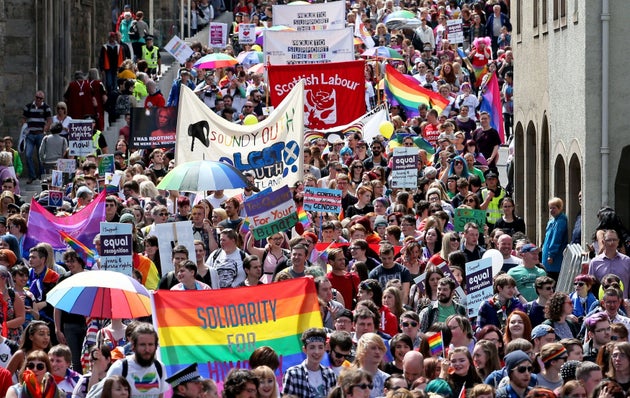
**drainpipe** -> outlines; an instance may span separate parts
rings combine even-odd
[[[609,106],[608,102],[609,90],[609,23],[610,19],[609,6],[609,0],[602,0],[601,24],[602,32],[602,49],[601,57],[602,79],[602,87],[601,91],[602,99],[601,108],[602,106],[601,117],[601,146],[600,150],[601,158],[602,176],[601,197],[601,206],[608,206],[609,202],[609,156],[610,152],[609,145]]]

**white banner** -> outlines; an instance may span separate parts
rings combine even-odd
[[[212,22],[209,29],[209,47],[214,48],[225,48],[227,44],[228,26],[226,23]]]
[[[283,65],[340,62],[354,61],[353,40],[353,28],[346,28],[342,30],[314,31],[305,36],[303,32],[264,30],[264,45],[265,59],[269,59],[270,65]]]
[[[304,136],[304,82],[300,81],[267,118],[254,125],[239,125],[222,118],[205,105],[189,88],[182,86],[180,97],[177,131],[176,164],[197,160],[210,160],[221,161],[233,165],[242,172],[253,171],[255,175],[255,183],[261,190],[268,187],[277,188],[283,185],[291,186],[302,178],[302,165],[301,154]]]
[[[273,5],[272,9],[274,25],[283,25],[295,28],[298,31],[334,30],[346,28],[346,12],[344,0],[324,3],[291,5]]]
[[[173,38],[168,42],[164,48],[165,50],[175,57],[180,64],[184,64],[189,57],[194,53],[192,49],[187,45],[185,41],[181,39],[177,36],[173,36]]]

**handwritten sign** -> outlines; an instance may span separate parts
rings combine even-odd
[[[100,222],[101,248],[101,268],[107,270],[119,272],[132,277],[133,263],[132,259],[133,251],[132,225],[127,223],[120,223]]]
[[[74,159],[58,159],[57,162],[57,170],[59,170],[64,173],[71,174],[75,173],[76,171],[76,160]]]
[[[266,196],[251,199],[243,203],[246,212],[253,228],[252,233],[255,239],[263,239],[274,234],[287,230],[294,226],[298,221],[297,211],[290,189],[286,185]]]
[[[455,209],[454,224],[455,231],[460,232],[464,232],[464,226],[469,222],[474,222],[481,230],[486,223],[486,211],[482,210],[461,208]]]
[[[342,209],[342,191],[340,190],[321,188],[305,187],[304,198],[303,204],[304,210],[309,211],[329,212],[331,213],[340,214]]]
[[[68,136],[69,140],[69,155],[74,156],[86,156],[95,152],[92,140],[93,131],[92,122],[91,120],[73,120],[69,126],[69,132]]]

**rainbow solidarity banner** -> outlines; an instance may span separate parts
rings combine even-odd
[[[300,278],[271,284],[229,289],[197,291],[156,291],[153,295],[153,321],[158,331],[160,347],[160,357],[166,367],[166,374],[170,375],[194,362],[199,364],[198,370],[202,376],[220,382],[226,377],[230,369],[235,367],[248,368],[248,358],[255,349],[264,346],[271,346],[280,356],[280,376],[291,366],[301,363],[304,359],[300,339],[302,332],[311,327],[323,327],[315,285],[311,278]]]

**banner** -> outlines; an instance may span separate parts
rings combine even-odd
[[[238,125],[222,118],[206,106],[189,88],[182,86],[180,97],[177,131],[176,164],[197,160],[214,160],[231,164],[242,172],[253,170],[257,187],[262,190],[268,187],[291,186],[302,178],[302,162],[300,154],[303,146],[304,87],[303,83],[297,83],[293,90],[275,109],[267,118],[253,125]]]
[[[175,35],[164,47],[164,51],[165,50],[175,57],[180,64],[184,64],[189,57],[193,55],[194,51],[186,44],[186,42]]]
[[[93,239],[100,231],[100,222],[105,221],[105,200],[106,192],[104,191],[94,197],[92,202],[78,212],[71,215],[58,217],[52,214],[32,198],[31,203],[31,209],[29,213],[28,223],[28,229],[24,241],[23,252],[26,253],[37,244],[41,242],[49,243],[55,251],[65,251],[68,247],[63,237],[61,236],[60,231],[67,233],[71,238],[79,242],[89,248],[94,250]]]
[[[298,278],[268,285],[203,291],[155,291],[152,295],[153,319],[160,341],[160,358],[166,367],[166,374],[170,375],[196,361],[202,377],[221,382],[225,379],[229,370],[235,367],[248,368],[248,358],[255,349],[264,346],[271,346],[279,356],[280,364],[278,376],[280,380],[288,368],[302,362],[305,357],[302,351],[301,334],[310,327],[323,327],[315,285],[311,278]]]
[[[500,94],[500,90],[498,84],[498,79],[496,74],[492,74],[489,80],[483,84],[480,90],[482,91],[482,100],[479,108],[479,112],[488,112],[491,118],[490,123],[491,127],[495,129],[499,134],[501,143],[505,143],[505,136],[504,123],[502,111],[502,106]]]
[[[364,45],[369,49],[374,47],[375,43],[370,33],[366,28],[365,25],[360,17],[356,17],[355,21],[354,32],[354,36],[360,38]]]
[[[304,92],[304,124],[310,128],[317,129],[328,128],[348,123],[365,114],[364,87],[365,82],[363,61],[350,61],[352,62],[306,65],[273,65],[269,67],[268,72],[272,103],[278,103],[288,95],[296,84],[302,79],[305,81]]]
[[[298,222],[298,215],[293,196],[288,186],[285,185],[279,189],[266,195],[249,199],[243,203],[246,213],[251,223],[252,231],[254,238],[258,240],[264,239],[274,234],[282,232],[291,228]]]
[[[493,295],[492,261],[491,257],[466,263],[465,268],[467,295],[467,309],[469,317],[476,317],[481,303]]]
[[[169,149],[175,146],[177,120],[177,107],[147,108],[132,108],[131,113],[130,136],[130,147],[136,149],[149,149],[162,148]]]
[[[414,147],[395,147],[393,150],[392,168],[391,179],[391,188],[416,188],[418,184],[418,149]]]
[[[334,30],[344,29],[346,26],[346,15],[345,2],[341,1],[333,1],[333,2],[310,4],[301,3],[293,5],[272,5],[272,12],[274,25],[282,25],[294,28],[297,31],[311,31]]]
[[[93,122],[90,120],[74,120],[69,124],[68,143],[69,155],[74,156],[86,156],[95,152],[95,151],[92,139],[93,133]]]
[[[385,102],[355,120],[345,125],[318,130],[317,129],[309,130],[305,136],[305,141],[312,142],[319,138],[325,138],[332,142],[342,140],[350,134],[356,132],[360,133],[365,141],[369,143],[380,133],[379,128],[381,123],[389,119],[387,108]],[[339,140],[335,138],[331,139],[330,136],[338,136]]]
[[[100,264],[101,269],[113,271],[122,273],[128,276],[132,277],[133,264],[132,260],[133,248],[132,225],[127,223],[120,223],[100,222],[101,251]]]
[[[228,26],[227,24],[218,22],[211,22],[209,30],[209,47],[214,48],[225,48],[227,44]]]
[[[323,188],[305,187],[303,202],[303,206],[304,210],[309,211],[329,212],[331,213],[340,214],[342,210],[342,191],[340,190]]]
[[[264,37],[264,60],[269,59],[270,65],[284,65],[309,64],[354,61],[353,28],[346,28],[342,30],[335,30],[317,31],[309,33],[307,38],[302,32],[265,30],[263,33]]]
[[[172,262],[172,251],[175,246],[182,245],[188,249],[189,255],[189,259],[195,261],[195,254],[193,230],[191,221],[183,221],[179,222],[156,224],[154,233],[158,239],[158,248],[160,255],[162,277],[170,271],[174,270],[174,266]]]

